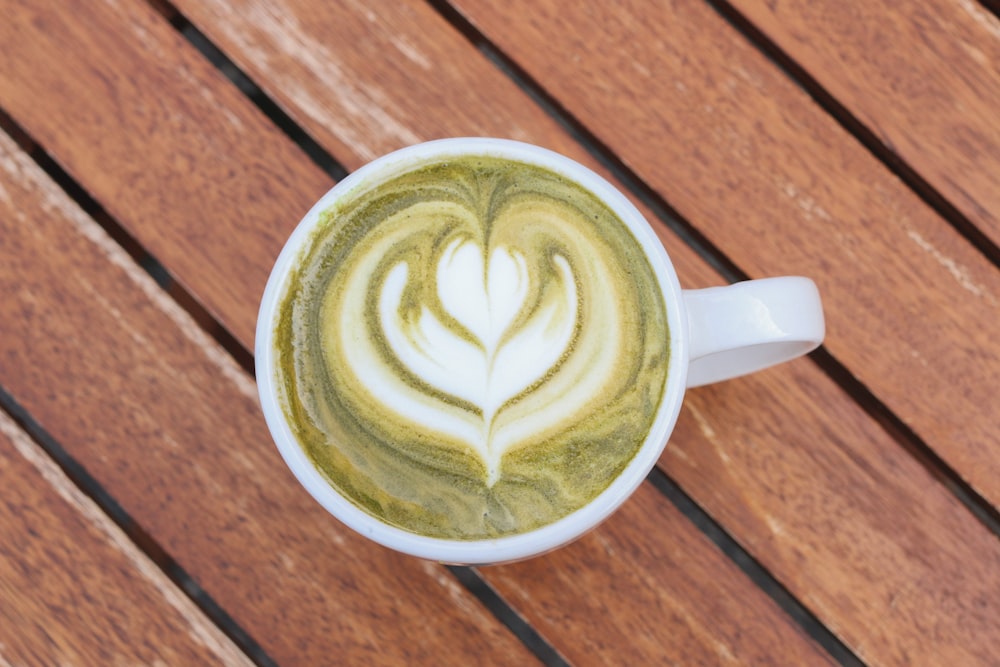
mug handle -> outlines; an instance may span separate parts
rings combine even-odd
[[[803,355],[817,348],[822,342],[825,332],[824,318],[818,290],[814,282],[808,278],[789,276],[745,281],[726,286],[682,291],[687,310],[689,333],[689,363],[687,387],[695,387],[741,376]]]

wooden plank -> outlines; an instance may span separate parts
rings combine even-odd
[[[297,220],[331,184],[330,179],[312,166],[300,151],[174,31],[165,28],[162,18],[151,8],[138,3],[105,0],[82,9],[75,3],[3,2],[0,39],[0,102],[42,145],[65,147],[55,158],[88,186],[88,190],[115,218],[146,221],[129,229],[185,286],[199,279],[215,285],[214,298],[203,301],[208,310],[245,341],[253,336],[253,320],[238,316],[257,307],[270,266],[247,254],[248,249],[262,249],[265,256],[275,256]],[[163,156],[172,165],[172,173],[150,169],[143,155]],[[251,140],[257,150],[231,154],[232,147]],[[174,93],[184,91],[182,104]],[[120,39],[117,30],[132,39]]]
[[[949,495],[807,361],[794,364],[806,373],[809,401],[803,409],[800,396],[787,411],[781,402],[789,398],[789,369],[761,375],[750,399],[729,404],[712,400],[699,407],[698,418],[687,408],[669,456],[684,457],[692,471],[678,465],[671,469],[702,503],[711,507],[754,554],[764,556],[765,564],[855,648],[884,662],[908,650],[923,651],[930,659],[952,650],[977,655],[989,650],[995,634],[989,614],[996,598],[996,542]],[[434,45],[446,44],[445,54],[427,70],[411,67],[413,85],[396,92],[402,96],[425,95],[429,105],[437,95],[457,99],[485,98],[489,104],[471,111],[453,126],[452,116],[436,115],[436,135],[471,133],[469,124],[479,117],[483,133],[498,133],[491,118],[513,117],[521,137],[583,157],[557,127],[458,35],[440,32],[440,20],[414,3],[408,20],[396,25],[416,53],[439,53]],[[337,7],[336,12],[375,17],[361,33],[337,33],[336,25],[354,25],[339,14],[332,18],[319,5],[296,21],[290,4],[281,22],[291,31],[281,42],[258,38],[256,49],[228,52],[241,63],[265,61],[291,49],[291,59],[309,62],[311,49],[296,50],[295,44],[331,44],[324,56],[335,62],[358,41],[358,35],[381,42],[367,68],[353,72],[366,85],[387,95],[393,91],[378,84],[388,70],[404,66],[391,45],[395,34],[383,27],[383,17],[396,11],[396,4],[366,9]],[[338,86],[301,86],[301,105],[327,110],[317,116],[332,128],[352,117],[353,93],[341,99]],[[719,280],[673,237],[663,235],[681,273],[692,286]],[[929,569],[923,551],[936,549],[937,538],[952,545],[955,564],[939,574]],[[457,63],[464,88],[438,88],[426,83],[437,71]],[[854,486],[874,474],[887,481],[877,502],[855,497]],[[866,526],[880,526],[883,541],[865,540],[852,545],[835,527],[860,526],[844,532],[852,537]],[[721,433],[745,455],[737,469],[732,449],[721,454],[709,433]],[[150,157],[142,168],[174,178],[170,162]],[[936,619],[939,600],[959,601],[954,619]],[[203,298],[213,298],[214,284],[193,278],[188,284]],[[271,89],[300,86],[300,81],[275,74],[274,80],[261,80]],[[556,645],[576,641],[586,619],[582,615]],[[537,568],[537,579],[542,582],[548,558],[510,567]],[[924,630],[933,619],[937,635],[945,649],[937,648]],[[189,91],[180,85],[170,91],[190,109]],[[31,99],[18,101],[25,113],[48,106]],[[358,133],[345,146],[356,140],[379,144],[385,138]],[[120,65],[91,61],[88,68],[115,72]],[[239,10],[226,18],[252,34],[254,23],[239,23]],[[45,146],[57,156],[74,152],[56,142]],[[226,149],[234,156],[255,146],[248,141]],[[87,169],[66,165],[89,188]],[[181,208],[190,204],[163,191],[159,196]],[[805,559],[804,553],[820,555],[827,572]],[[149,222],[133,214],[125,220],[136,229]],[[604,598],[611,612],[620,610],[612,595]],[[727,484],[713,486],[710,480],[717,471]],[[803,452],[802,457],[785,459],[792,447]],[[69,132],[57,136],[63,142],[79,140]],[[842,454],[832,458],[826,453],[834,444]],[[773,470],[762,461],[787,461]],[[513,597],[518,591],[505,586],[500,592]],[[198,24],[214,38],[211,23]],[[500,582],[493,570],[484,571],[491,581]],[[365,147],[360,146],[354,161],[361,162]],[[691,395],[698,396],[721,390],[714,387]],[[972,574],[955,573],[967,563]],[[858,607],[867,610],[865,617],[854,617]],[[106,169],[121,169],[107,159]],[[72,117],[59,117],[59,122],[72,123]],[[56,122],[30,117],[33,123]],[[552,591],[533,592],[541,599]],[[252,322],[250,308],[242,316]],[[755,520],[741,523],[744,514]],[[938,537],[927,542],[926,532]]]
[[[1000,313],[1000,272],[809,99],[807,95],[701,0],[681,0],[666,7],[654,0],[572,9],[554,0],[497,4],[475,0],[457,0],[456,5],[687,219],[749,275],[804,274],[818,280],[829,324],[826,347],[968,482],[994,505],[1000,505],[1000,448],[995,427],[996,398],[1000,393],[1000,350],[991,336]],[[600,35],[598,45],[580,48],[587,35]]]
[[[163,574],[91,500],[82,494],[57,466],[5,413],[0,412],[0,531],[0,665],[218,664],[251,666],[252,662]]]
[[[779,3],[759,0],[734,0],[730,3],[789,55],[882,141],[994,241],[1000,245],[1000,126],[997,120],[1000,107],[1000,20],[975,0],[928,0],[917,3],[854,0],[848,2],[785,0]]]
[[[0,294],[0,383],[72,454],[125,509],[279,664],[324,664],[334,656],[349,664],[468,664],[489,656],[490,663],[520,665],[533,663],[533,655],[439,565],[402,557],[379,547],[337,524],[295,483],[272,445],[259,408],[253,382],[94,222],[90,220],[8,139],[0,134]],[[57,555],[44,552],[31,555],[35,568],[58,563]],[[3,499],[17,498],[4,488]]]

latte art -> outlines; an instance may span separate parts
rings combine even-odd
[[[468,158],[424,167],[360,192],[326,212],[290,283],[276,331],[279,383],[295,435],[315,465],[342,494],[383,521],[423,535],[469,539],[523,532],[554,521],[584,505],[605,489],[638,451],[652,423],[664,388],[669,350],[665,310],[655,278],[639,244],[608,208],[589,192],[541,168],[494,159]]]
[[[407,320],[401,307],[409,271],[406,262],[398,263],[386,276],[379,299],[379,323],[392,352],[407,370],[430,386],[475,407],[466,420],[452,420],[447,412],[427,410],[415,395],[381,396],[386,405],[425,429],[447,431],[479,454],[487,470],[487,486],[492,486],[499,477],[501,456],[514,443],[493,425],[500,407],[545,377],[568,350],[578,321],[576,287],[567,260],[556,254],[552,259],[560,278],[547,303],[539,304],[517,330],[512,327],[528,296],[540,286],[532,285],[523,254],[503,248],[493,249],[487,269],[483,265],[483,250],[471,242],[456,238],[444,250],[438,264],[436,289],[440,308],[470,335],[471,340],[447,328],[427,305],[422,305],[415,320]],[[350,331],[342,331],[342,342],[353,370],[362,382],[374,375],[371,370],[378,360],[351,354],[352,338]]]

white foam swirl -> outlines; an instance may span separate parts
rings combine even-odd
[[[400,396],[391,398],[382,393],[381,399],[429,431],[444,428],[470,445],[482,458],[487,470],[487,483],[492,486],[500,476],[500,459],[515,441],[500,438],[493,420],[504,404],[543,378],[568,350],[573,337],[578,309],[576,286],[568,261],[557,255],[552,258],[558,277],[558,289],[546,291],[547,297],[523,318],[531,288],[526,261],[521,253],[506,247],[494,248],[484,268],[484,251],[470,240],[455,239],[444,249],[436,270],[436,292],[443,310],[464,328],[468,336],[460,335],[441,322],[430,305],[423,304],[417,319],[404,318],[401,305],[409,274],[407,263],[399,262],[387,273],[379,299],[379,321],[391,351],[409,372],[437,390],[479,408],[479,433],[470,433],[466,423],[457,428],[447,428],[451,415],[435,410],[406,408],[412,402]]]
[[[662,393],[670,354],[664,307],[651,269],[631,233],[599,200],[572,183],[535,167],[480,157],[432,165],[404,175],[328,210],[290,286],[276,331],[289,419],[305,452],[332,484],[365,511],[391,524],[421,534],[467,539],[512,534],[548,524],[580,507],[607,487],[640,447],[652,423]]]

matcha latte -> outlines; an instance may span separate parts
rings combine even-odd
[[[589,503],[617,477],[643,444],[657,414],[666,382],[670,339],[662,291],[641,245],[610,209],[590,192],[544,168],[499,158],[468,156],[430,164],[353,190],[325,212],[295,264],[281,299],[273,340],[277,387],[288,424],[313,465],[342,496],[383,522],[423,536],[470,540],[518,534],[552,523]]]

